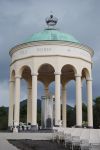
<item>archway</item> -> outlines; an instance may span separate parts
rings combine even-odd
[[[42,82],[44,85],[44,96],[42,97],[41,104],[41,122],[42,128],[51,128],[52,126],[52,120],[51,122],[52,118],[52,111],[54,111],[50,109],[52,109],[52,97],[49,91],[49,84],[53,81],[54,81],[55,78],[54,73],[54,68],[49,64],[44,64],[42,65],[41,65],[38,71],[39,75],[38,76],[38,80]]]
[[[26,66],[24,66],[20,69],[21,81],[21,95],[20,100],[21,98],[20,107],[20,122],[22,122],[26,124],[31,124],[32,116],[31,117],[32,110],[31,106],[32,102],[32,85],[31,81],[32,83],[31,71],[30,67]]]
[[[37,120],[38,126],[41,126],[41,100],[42,102],[41,97],[44,96],[44,92],[45,94],[44,90],[44,86],[43,82],[39,81],[38,80],[37,91]]]
[[[69,85],[71,85],[70,89],[71,88],[72,89],[73,85],[74,85],[72,81],[73,80],[75,80],[75,75],[77,72],[75,67],[69,64],[68,65],[64,65],[62,68],[61,73],[62,73],[61,76],[62,90],[62,117],[63,127],[66,127],[68,124],[68,126],[72,126],[73,125],[73,121],[70,125],[70,110],[71,112],[72,113],[73,109],[72,111],[73,108],[68,106],[68,102],[70,103],[68,99],[67,101],[67,97],[69,100],[69,88],[68,90]],[[71,100],[73,97],[71,96],[72,92],[70,95],[70,98]],[[72,84],[69,84],[69,82],[72,83]],[[72,90],[70,91],[74,92]],[[71,113],[71,116],[73,115]],[[74,96],[74,99],[75,99],[75,98]],[[75,96],[75,93],[74,95]]]
[[[82,71],[82,121],[83,119],[82,124],[83,127],[87,127],[88,125],[87,112],[87,79],[91,78],[90,77],[90,76],[89,72],[87,68],[83,68]]]

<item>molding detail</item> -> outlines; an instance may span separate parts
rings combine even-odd
[[[12,54],[15,52],[24,48],[32,47],[37,46],[52,45],[56,45],[67,46],[79,48],[84,50],[88,52],[89,54],[90,52],[91,58],[94,54],[94,53],[93,49],[92,49],[86,45],[81,44],[72,42],[58,41],[40,41],[36,42],[33,42],[25,43],[18,45],[17,45],[10,50],[9,53],[12,58]]]
[[[75,77],[83,77],[79,74],[75,74]]]
[[[20,75],[16,75],[15,78],[16,79],[17,78],[21,79],[21,76]]]
[[[61,75],[61,72],[54,72],[55,75]]]
[[[87,78],[86,81],[88,82],[89,81],[93,81],[93,79],[91,78]]]
[[[38,76],[38,73],[33,73],[30,75],[34,76]]]

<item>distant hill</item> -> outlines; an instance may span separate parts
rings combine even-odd
[[[68,105],[65,106],[67,106],[67,110],[73,110],[74,108],[72,106]]]
[[[95,97],[93,108],[93,115],[94,121],[93,119],[94,123],[93,121],[94,125],[94,128],[100,128],[100,96],[96,98]],[[8,126],[8,107],[3,106],[1,107],[0,108],[0,130],[7,130]],[[68,127],[70,127],[76,124],[76,107],[77,106],[73,107],[69,105],[66,105],[67,109],[67,123]],[[26,122],[27,106],[27,101],[26,99],[20,102],[20,121],[25,122]],[[38,123],[40,126],[41,120],[41,101],[39,98],[37,101],[37,117]],[[82,106],[82,115],[83,121],[87,122],[87,105],[83,103]]]
[[[26,105],[27,105],[27,99],[24,100],[20,102],[20,106],[21,108]],[[41,100],[39,99],[37,99],[37,105],[38,109],[41,109]]]
[[[6,130],[8,127],[8,107],[6,107],[2,106],[1,108],[0,106],[0,130]],[[26,122],[27,118],[27,99],[26,99],[20,102],[20,121],[22,122]],[[39,99],[37,99],[37,117],[38,123],[40,126],[41,122],[41,100]],[[73,111],[74,108],[69,105],[66,105],[67,109],[67,111]]]
[[[20,107],[24,107],[22,106],[27,105],[27,99],[24,100],[20,102]],[[41,100],[39,99],[37,99],[37,104],[38,110],[41,110]],[[67,105],[66,104],[67,110],[73,110],[75,108],[71,107],[73,106]]]

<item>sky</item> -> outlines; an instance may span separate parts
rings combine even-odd
[[[54,15],[58,18],[58,22],[57,27],[58,28],[63,32],[73,35],[79,42],[89,46],[94,50],[93,65],[93,98],[100,96],[100,65],[99,67],[100,61],[100,7],[100,1],[98,0],[0,0],[0,106],[5,105],[3,106],[8,106],[9,102],[9,71],[11,59],[9,55],[9,50],[14,46],[20,43],[23,43],[31,35],[36,32],[43,30],[46,26],[45,22],[45,18],[49,16],[51,11],[52,11]],[[73,88],[72,84],[74,83],[70,83],[68,86],[69,97],[68,101],[71,105],[74,103],[73,98],[74,100],[73,94],[74,96],[75,90],[75,84]],[[25,93],[26,93],[26,88],[24,85],[24,81],[22,84],[21,99],[23,99],[27,97]],[[41,83],[38,88],[39,92],[41,93],[37,96],[39,97],[43,92],[42,86]],[[55,88],[51,85],[51,91]],[[85,86],[83,86],[83,91],[85,91]]]

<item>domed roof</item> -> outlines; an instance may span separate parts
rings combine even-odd
[[[61,32],[56,29],[52,28],[53,29],[48,28],[40,32],[34,34],[26,40],[26,42],[41,41],[67,41],[72,42],[79,43],[79,41],[75,39],[72,35],[63,33],[64,32]]]
[[[51,14],[50,16],[46,18],[46,21],[45,19],[47,26],[48,24],[48,28],[44,30],[41,32],[33,34],[32,36],[28,38],[26,42],[42,41],[65,41],[78,43],[80,42],[76,40],[72,35],[63,33],[54,28],[55,24],[56,25],[58,21],[58,19]]]

